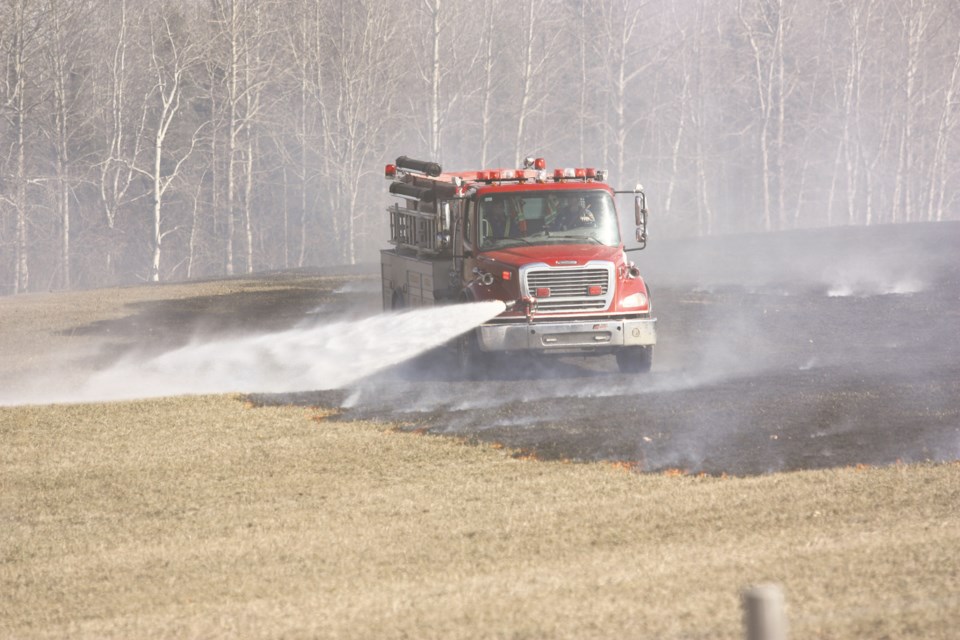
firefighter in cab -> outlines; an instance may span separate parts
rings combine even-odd
[[[526,231],[526,223],[522,214],[522,210],[514,200],[509,202],[504,198],[491,198],[483,202],[483,215],[489,226],[491,239],[511,238],[522,237]]]

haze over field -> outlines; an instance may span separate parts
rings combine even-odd
[[[203,277],[374,261],[388,236],[383,165],[402,155],[440,162],[447,170],[516,167],[526,155],[545,157],[549,168],[587,166],[606,169],[617,189],[643,183],[650,198],[652,242],[665,237],[846,225],[957,219],[960,196],[960,117],[960,12],[955,1],[833,0],[681,0],[665,3],[598,0],[590,2],[433,0],[392,2],[291,0],[221,1],[17,0],[0,5],[0,231],[0,294]]]

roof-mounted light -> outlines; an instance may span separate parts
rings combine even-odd
[[[586,168],[585,171],[585,177],[588,179],[596,179],[596,170],[593,168]]]
[[[546,163],[544,158],[525,157],[523,161],[523,169],[529,169],[544,170],[546,167]]]

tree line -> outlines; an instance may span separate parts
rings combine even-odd
[[[706,234],[825,226],[957,219],[960,190],[960,7],[955,0],[592,0],[157,0],[0,0],[0,291],[6,293],[214,276],[375,260],[387,234],[383,166],[401,154],[433,160],[450,169],[517,167],[526,155],[546,156],[549,166],[592,166],[606,169],[616,187],[646,186],[658,234]]]

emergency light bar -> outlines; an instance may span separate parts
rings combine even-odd
[[[542,183],[548,181],[545,158],[525,157],[523,161],[523,168],[514,169],[495,169],[477,171],[474,179],[478,182],[489,183],[511,181],[524,182],[528,180],[535,180]],[[395,181],[400,173],[414,172],[431,177],[439,177],[443,170],[438,163],[413,159],[406,156],[401,156],[396,159],[395,164],[386,164],[385,169],[385,177]],[[558,168],[553,170],[553,181],[560,182],[569,180],[586,181],[605,181],[607,171],[601,169],[577,167],[573,168]],[[458,189],[465,181],[458,176],[454,176],[451,181]],[[422,195],[404,194],[421,199],[425,199]]]
[[[558,168],[554,170],[553,177],[554,181],[560,181],[572,179],[585,181],[590,180],[604,181],[606,175],[606,171],[601,169],[589,168]]]

